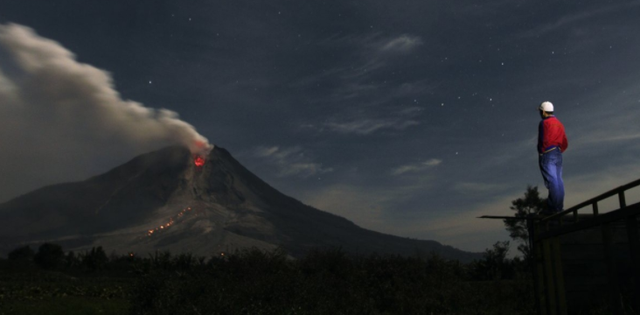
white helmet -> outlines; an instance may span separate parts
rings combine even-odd
[[[544,101],[546,102],[542,102],[539,108],[541,110],[547,112],[552,112],[554,111],[554,107],[552,103],[548,101]]]

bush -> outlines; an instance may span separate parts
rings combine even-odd
[[[510,279],[514,278],[518,266],[517,265],[520,261],[519,259],[513,260],[508,259],[507,256],[509,249],[509,241],[497,242],[493,245],[493,249],[487,249],[483,255],[483,259],[474,261],[471,265],[471,270],[473,279],[478,280],[491,280]]]
[[[39,247],[38,253],[34,257],[34,262],[39,266],[44,269],[55,269],[61,266],[65,259],[65,255],[60,245],[53,244],[49,243],[45,243]]]
[[[8,260],[12,261],[23,262],[32,261],[34,257],[34,253],[32,249],[28,245],[26,246],[20,247],[13,250],[8,254]]]
[[[93,247],[91,251],[88,252],[81,256],[81,266],[85,269],[89,271],[97,271],[102,270],[109,260],[105,252],[101,246]]]
[[[168,252],[159,252],[144,258],[137,257],[132,253],[119,257],[113,254],[110,261],[100,246],[77,256],[71,252],[61,256],[59,246],[51,244],[41,247],[38,253],[38,264],[44,267],[56,264],[45,264],[46,257],[61,257],[66,266],[63,272],[28,270],[20,280],[17,288],[0,289],[0,302],[14,300],[18,296],[38,298],[43,297],[71,296],[127,299],[131,314],[378,314],[534,314],[533,286],[529,275],[520,271],[521,260],[506,259],[506,243],[496,243],[493,249],[489,249],[482,260],[466,265],[456,261],[448,261],[436,255],[408,257],[387,255],[353,256],[339,249],[313,251],[301,259],[293,260],[282,250],[273,251],[247,250],[207,259],[189,254],[172,255]],[[29,247],[13,250],[12,259],[29,257]],[[17,273],[7,269],[5,277],[13,279]],[[25,280],[31,279],[36,285],[24,286]]]
[[[532,314],[533,308],[525,308],[531,291],[526,279],[495,282],[469,281],[468,267],[456,261],[448,261],[434,255],[427,258],[372,255],[368,257],[360,256],[351,256],[340,250],[313,251],[300,260],[291,260],[282,251],[270,252],[250,250],[223,257],[215,257],[204,263],[200,260],[177,256],[157,255],[139,262],[143,274],[138,280],[133,291],[131,314],[432,314]]]

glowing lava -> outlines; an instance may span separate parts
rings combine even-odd
[[[156,229],[151,229],[147,230],[147,236],[151,236],[152,235],[156,232],[167,229],[171,226],[177,223],[178,223],[178,218],[182,217],[187,211],[191,211],[192,209],[191,207],[187,207],[183,209],[175,216],[174,217],[170,217],[168,222],[155,228]]]
[[[194,160],[194,163],[196,167],[201,167],[203,166],[205,162],[204,158],[200,156],[196,156]]]

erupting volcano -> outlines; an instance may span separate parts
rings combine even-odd
[[[347,252],[413,255],[417,253],[436,252],[445,258],[469,261],[481,257],[430,241],[412,240],[366,230],[343,218],[311,207],[281,193],[263,181],[244,167],[225,150],[214,145],[199,152],[187,147],[173,146],[139,156],[124,164],[105,173],[80,182],[48,186],[0,205],[0,217],[4,226],[0,231],[0,256],[19,246],[30,244],[37,246],[43,242],[59,243],[65,250],[82,251],[98,246],[111,250],[143,254],[166,250],[175,253],[188,252],[203,256],[253,247],[266,250],[284,249],[291,256],[298,257],[315,248],[337,247]]]

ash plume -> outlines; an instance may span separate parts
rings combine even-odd
[[[0,201],[37,187],[62,180],[76,180],[93,174],[100,163],[104,164],[100,169],[121,162],[122,158],[170,144],[181,144],[190,148],[192,153],[204,155],[212,148],[207,139],[198,133],[193,126],[179,118],[177,113],[166,109],[152,109],[132,100],[123,100],[116,90],[111,76],[108,72],[77,61],[74,54],[56,42],[37,35],[35,31],[27,27],[15,24],[0,25],[0,149],[0,177],[4,178],[0,184]]]

